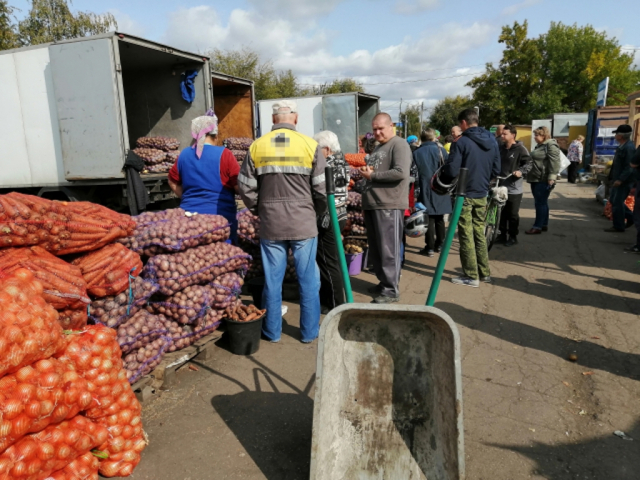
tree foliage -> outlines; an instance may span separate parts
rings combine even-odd
[[[459,123],[457,119],[460,112],[465,109],[474,106],[471,98],[461,95],[454,97],[446,97],[437,103],[429,116],[428,123],[429,127],[433,128],[440,131],[442,135],[446,135],[450,133],[450,129]]]
[[[17,29],[13,21],[13,13],[16,9],[14,7],[10,6],[6,0],[0,0],[0,50],[12,49],[20,46],[18,40]]]
[[[401,122],[403,122],[403,126],[400,130],[404,136],[405,130],[404,124],[406,124],[406,137],[413,135],[420,136],[421,128],[420,118],[421,108],[419,105],[410,105],[405,108],[399,116]]]
[[[17,28],[18,41],[21,46],[35,45],[45,43],[104,33],[117,29],[117,22],[111,13],[97,14],[90,12],[78,12],[74,14],[70,8],[71,0],[32,0],[30,10],[25,18],[18,23]]]
[[[516,22],[511,26],[504,26],[498,41],[505,45],[502,58],[497,68],[488,63],[485,72],[467,84],[474,89],[473,102],[480,106],[482,124],[486,125],[502,123],[530,123],[534,119],[547,117],[555,113],[584,112],[595,106],[598,82],[610,76],[610,96],[608,103],[612,105],[625,103],[625,96],[617,92],[629,92],[637,90],[640,79],[640,72],[633,67],[633,55],[622,53],[618,40],[608,37],[606,33],[597,31],[590,25],[582,27],[552,22],[549,31],[536,38],[528,38],[528,22],[521,23]]]
[[[357,92],[364,93],[365,91],[363,85],[352,78],[345,78],[341,79],[335,79],[331,82],[325,82],[324,84],[312,86],[311,93],[317,95],[343,93]]]

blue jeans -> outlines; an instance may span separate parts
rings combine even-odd
[[[551,191],[549,184],[546,182],[535,182],[531,184],[531,190],[534,198],[535,210],[536,213],[533,228],[541,230],[543,227],[547,227],[549,222],[549,210],[548,201]]]
[[[317,338],[319,333],[320,308],[320,273],[316,262],[317,246],[317,237],[295,241],[279,241],[261,240],[260,244],[265,278],[265,285],[262,298],[263,308],[267,309],[266,317],[263,323],[263,335],[271,341],[280,341],[282,329],[282,317],[281,313],[282,297],[282,285],[287,264],[288,250],[292,250],[295,261],[295,266],[300,288],[300,319],[301,341],[310,342]]]
[[[610,198],[612,206],[612,213],[613,227],[618,230],[624,231],[626,227],[625,220],[633,221],[633,214],[625,204],[625,201],[629,195],[631,188],[631,184],[623,184],[618,187],[611,187]]]

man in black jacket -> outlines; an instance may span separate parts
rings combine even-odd
[[[501,177],[513,176],[500,182],[500,186],[506,186],[508,190],[508,199],[500,218],[500,234],[497,241],[509,247],[517,244],[517,236],[519,232],[519,210],[523,195],[523,178],[529,171],[531,167],[531,157],[525,146],[520,142],[516,142],[517,130],[513,125],[504,125],[502,135],[503,142],[500,147],[501,167]]]
[[[450,183],[459,173],[461,168],[468,168],[468,178],[464,203],[458,226],[458,233],[460,245],[460,256],[464,275],[452,279],[452,283],[479,288],[479,282],[491,283],[490,271],[487,246],[484,231],[488,191],[491,179],[499,176],[501,169],[498,145],[493,134],[478,126],[478,115],[474,109],[466,109],[459,114],[458,119],[463,135],[452,144],[449,157],[443,168],[441,177],[445,183]]]

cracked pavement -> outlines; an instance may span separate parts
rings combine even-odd
[[[592,185],[569,185],[563,180],[552,193],[549,232],[536,236],[521,235],[516,247],[495,246],[490,255],[494,284],[475,289],[452,285],[448,279],[460,269],[456,242],[452,250],[435,305],[452,316],[461,331],[466,467],[467,480],[551,479],[555,480],[592,479],[637,480],[640,476],[640,283],[640,256],[622,253],[634,241],[635,229],[617,235],[601,231],[609,225],[594,198]],[[179,369],[179,384],[144,407],[143,420],[151,441],[132,479],[308,479],[317,344],[303,345],[298,340],[297,305],[290,303],[280,344],[263,343],[254,357],[237,357],[216,345],[209,360],[192,362],[199,370]],[[422,240],[410,240],[401,284],[403,304],[424,304],[437,259],[418,255]],[[371,275],[364,273],[352,279],[357,301],[370,302],[370,297],[362,293],[375,281]],[[534,216],[532,196],[526,192],[521,211],[521,231],[528,228]],[[616,430],[625,432],[633,442],[614,436]],[[567,360],[570,354],[578,355],[575,362]]]

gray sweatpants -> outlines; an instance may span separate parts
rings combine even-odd
[[[382,295],[392,297],[399,297],[399,283],[401,271],[401,249],[404,225],[404,210],[365,210],[364,214],[369,248],[369,257],[372,263],[374,272],[382,287]]]

